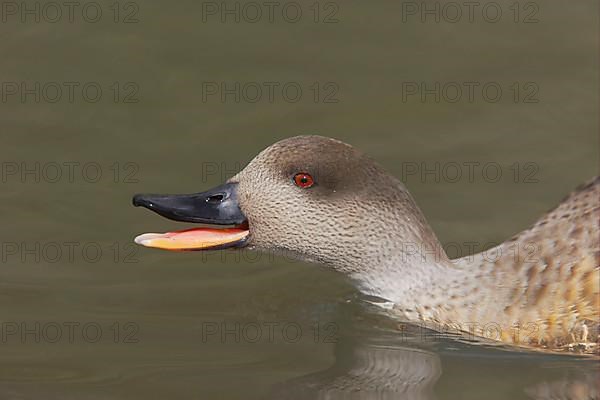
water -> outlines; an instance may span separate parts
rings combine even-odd
[[[241,14],[239,23],[210,13],[221,3],[180,2],[172,5],[151,1],[130,4],[103,2],[87,7],[85,17],[94,20],[93,7],[103,10],[97,22],[87,22],[77,8],[70,23],[66,10],[55,24],[52,7],[39,2],[40,23],[20,15],[22,3],[3,2],[0,29],[2,202],[1,330],[0,395],[7,399],[222,398],[435,398],[442,399],[597,398],[595,361],[462,344],[449,339],[396,334],[393,323],[364,305],[348,280],[328,269],[253,253],[175,254],[130,246],[135,234],[183,226],[129,205],[135,192],[193,192],[216,185],[273,141],[305,132],[337,137],[362,149],[404,180],[450,253],[466,254],[470,240],[479,251],[518,232],[555,204],[575,186],[598,173],[598,3],[519,2],[517,24],[511,2],[498,2],[503,18],[492,24],[476,13],[473,21],[446,22],[454,14],[440,2],[440,23],[402,12],[423,3],[363,2],[321,3],[299,2],[303,17],[295,24],[276,14],[272,24],[265,15],[254,24]],[[492,93],[454,101],[452,89],[470,82],[502,88],[502,96],[496,103]],[[437,103],[434,95],[406,94],[422,82],[447,88]],[[230,93],[221,102],[220,83],[240,84],[239,102]],[[290,89],[269,100],[265,82],[275,82]],[[471,180],[464,163],[478,163]],[[462,176],[455,180],[451,168],[458,163]],[[292,90],[300,87],[302,94],[296,102]],[[438,173],[421,176],[422,171],[438,168]],[[254,102],[257,85],[264,95]],[[26,4],[36,14],[36,1]]]

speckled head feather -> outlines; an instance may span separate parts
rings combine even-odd
[[[444,251],[415,202],[402,183],[365,155],[349,145],[333,139],[317,136],[300,136],[282,140],[267,148],[252,160],[245,169],[229,181],[238,183],[239,204],[247,218],[251,229],[250,245],[258,249],[291,252],[306,260],[324,263],[346,273],[363,273],[366,263],[381,262],[393,253],[398,253],[397,243],[401,240],[407,243],[425,243],[432,251],[428,259],[421,260],[421,254],[413,256],[407,252],[404,256],[407,262],[434,262]],[[309,173],[314,180],[314,186],[304,189],[294,184],[293,178],[296,173]]]

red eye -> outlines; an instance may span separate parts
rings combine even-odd
[[[293,178],[294,182],[298,187],[303,188],[310,188],[314,183],[312,176],[306,173],[297,173]]]

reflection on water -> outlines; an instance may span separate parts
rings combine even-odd
[[[311,399],[405,399],[416,400],[485,398],[490,399],[526,398],[538,400],[585,400],[598,399],[598,388],[597,381],[600,371],[597,359],[575,359],[571,356],[552,356],[535,353],[526,353],[511,349],[491,349],[477,344],[459,345],[449,340],[423,342],[420,328],[415,327],[400,339],[398,333],[388,330],[364,330],[365,326],[349,330],[354,336],[341,336],[335,347],[335,361],[332,366],[323,370],[290,380],[276,386],[268,398]],[[461,373],[460,390],[454,391],[439,390],[446,383],[437,381],[453,378],[451,368],[461,359],[475,358],[472,367]],[[496,388],[481,386],[479,390],[469,391],[468,386],[479,386],[478,380],[486,380],[483,372],[495,372],[494,378],[504,381],[522,382],[521,387],[496,385]],[[538,382],[531,370],[552,369],[561,371],[553,381],[543,377]],[[483,359],[486,365],[483,369],[477,369]],[[523,363],[519,366],[513,362],[518,359]]]
[[[571,379],[558,380],[553,382],[545,382],[526,389],[526,392],[530,395],[532,399],[537,400],[561,399],[568,400],[599,399],[598,382],[598,374],[588,373],[590,374],[582,374],[582,376]]]
[[[272,394],[272,398],[311,399],[394,399],[402,398],[411,399],[433,399],[433,386],[441,374],[440,358],[435,354],[415,348],[396,346],[391,343],[386,345],[370,342],[368,338],[358,340],[347,338],[341,340],[336,346],[334,365],[325,370],[285,382]]]

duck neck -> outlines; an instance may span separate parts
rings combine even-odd
[[[462,282],[469,277],[463,270],[450,261],[432,229],[408,192],[404,191],[401,198],[396,200],[396,204],[402,204],[401,208],[396,207],[385,226],[372,221],[377,228],[370,231],[369,242],[379,244],[360,255],[360,267],[350,271],[350,276],[366,294],[383,298],[394,303],[401,309],[432,308],[449,300],[448,288],[458,282]],[[388,221],[399,221],[394,224]]]
[[[430,303],[433,296],[437,302],[442,302],[445,290],[451,282],[462,277],[462,271],[454,266],[440,247],[433,252],[415,252],[414,247],[404,250],[400,244],[398,251],[382,259],[363,260],[362,268],[351,273],[350,277],[355,281],[360,289],[366,294],[383,298],[404,309],[413,309]]]

